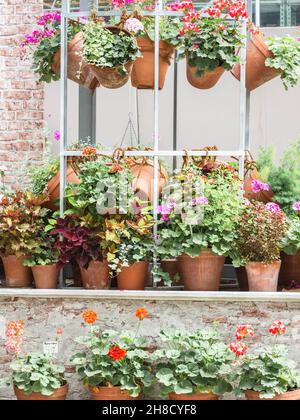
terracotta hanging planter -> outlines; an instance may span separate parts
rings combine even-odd
[[[6,287],[13,288],[22,288],[31,287],[33,278],[32,277],[32,273],[31,268],[23,265],[24,260],[27,258],[26,256],[22,257],[17,257],[13,255],[8,256],[1,256],[3,263],[5,275],[5,281]]]
[[[143,56],[139,58],[134,62],[131,76],[131,84],[138,89],[154,89],[154,74],[155,52],[155,43],[147,36],[145,37],[138,37],[137,40],[138,45]],[[164,41],[159,41],[159,90],[163,89],[167,72],[174,54],[174,46]]]
[[[253,35],[249,43],[247,47],[246,70],[246,88],[251,91],[280,75],[279,71],[273,68],[267,67],[265,64],[265,60],[268,58],[273,58],[273,54],[268,48],[264,40],[263,34]],[[236,64],[231,71],[231,72],[236,79],[240,80],[240,64]]]
[[[128,267],[122,267],[120,272],[117,276],[117,284],[119,290],[144,290],[145,286],[146,279],[148,271],[149,263],[145,261],[140,261],[135,263]]]
[[[123,390],[119,387],[116,386],[112,387],[101,387],[103,386],[95,387],[89,386],[89,391],[91,396],[91,400],[108,400],[106,401],[115,400],[136,400],[140,398],[136,397],[131,397],[128,392],[127,390]]]
[[[67,75],[69,79],[78,84],[89,89],[93,90],[98,87],[99,87],[99,83],[93,72],[91,70],[91,66],[83,60],[83,37],[81,31],[75,35],[72,41],[69,42],[68,47],[68,56]],[[52,69],[57,75],[60,75],[60,50],[55,53],[53,60]]]
[[[177,394],[174,392],[173,392],[169,394],[169,400],[219,400],[219,396],[213,393],[204,393],[198,392],[191,394]]]
[[[37,265],[32,267],[33,277],[34,277],[34,281],[36,288],[41,289],[53,289],[57,288],[58,279],[59,273],[59,269],[58,269],[56,264],[52,264],[50,265]]]
[[[180,276],[185,290],[204,291],[217,291],[219,288],[222,270],[225,262],[225,257],[214,254],[208,249],[202,251],[198,257],[191,257],[186,254],[182,254],[178,259],[178,267]]]
[[[45,205],[45,206],[53,211],[54,211],[58,210],[58,206],[57,203],[59,199],[60,193],[60,172],[58,172],[48,183],[48,188],[49,200]],[[67,165],[66,175],[67,183],[72,183],[77,185],[79,183],[79,179],[73,169],[70,165]]]
[[[270,292],[275,292],[277,291],[279,271],[280,269],[281,261],[275,261],[275,262],[268,264],[261,262],[250,262],[246,265],[246,269],[249,287],[249,291]]]
[[[114,89],[119,88],[126,84],[129,79],[131,71],[132,71],[133,61],[129,61],[123,65],[126,69],[126,73],[121,73],[119,67],[98,67],[94,65],[91,65],[91,69],[93,73],[98,80],[99,84],[107,88]],[[105,28],[114,33],[124,32],[127,36],[133,37],[127,30],[120,28],[116,26],[106,26]]]
[[[276,397],[270,398],[260,398],[259,393],[255,391],[249,390],[245,392],[246,399],[249,400],[300,400],[300,389],[297,389],[297,390],[285,392],[285,393],[274,396]]]
[[[102,261],[91,261],[87,269],[80,267],[81,274],[82,278],[83,287],[87,289],[109,289],[110,287],[109,268],[107,259]]]
[[[284,286],[288,286],[290,285],[292,281],[299,283],[300,281],[300,250],[294,255],[289,255],[283,252],[281,254],[281,266],[279,274],[279,286],[283,287]]]
[[[216,85],[219,80],[225,71],[225,69],[221,66],[212,71],[205,70],[204,74],[202,76],[198,76],[196,75],[197,71],[197,68],[190,65],[187,57],[186,64],[187,62],[186,69],[186,73],[188,82],[194,87],[198,89],[209,89]]]
[[[68,384],[64,384],[66,385],[62,386],[54,391],[53,394],[49,395],[50,396],[43,395],[40,393],[34,392],[30,395],[26,395],[23,391],[15,386],[14,387],[14,392],[17,398],[17,400],[65,400],[68,392]]]

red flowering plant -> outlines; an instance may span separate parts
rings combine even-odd
[[[149,315],[145,308],[139,308],[135,315],[139,319],[137,329],[135,333],[123,333],[113,330],[102,330],[99,325],[95,324],[98,318],[97,312],[93,310],[88,310],[83,313],[83,317],[84,323],[89,325],[87,335],[77,338],[76,342],[82,346],[83,350],[75,354],[71,358],[71,362],[76,366],[78,375],[83,384],[88,386],[94,392],[98,392],[100,387],[118,387],[129,392],[132,397],[136,397],[147,390],[153,383],[153,377],[151,370],[147,348],[147,343],[144,337],[138,336],[138,331],[143,320]]]
[[[237,341],[230,344],[230,350],[236,355],[236,361],[233,365],[231,377],[231,381],[234,385],[235,392],[238,396],[242,396],[249,391],[254,391],[258,393],[260,398],[273,398],[288,391],[292,391],[300,388],[300,378],[295,369],[297,364],[287,357],[288,353],[287,347],[278,343],[278,337],[286,333],[286,326],[280,321],[275,321],[268,329],[269,334],[274,337],[274,341],[273,345],[269,346],[262,345],[258,348],[249,345],[249,341],[254,335],[254,331],[251,325],[247,324],[241,325],[237,328],[236,337]]]
[[[190,7],[191,2],[188,2],[188,8],[186,2],[170,4],[171,10],[181,10],[185,13],[182,19],[180,33],[172,43],[178,47],[178,59],[187,58],[189,66],[196,67],[196,75],[200,77],[207,71],[212,71],[219,67],[229,70],[239,61],[238,50],[243,44],[244,39],[241,30],[241,21],[245,19],[249,21],[245,1],[241,0],[214,0],[212,5],[200,10]]]

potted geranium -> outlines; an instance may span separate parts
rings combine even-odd
[[[265,39],[262,33],[255,33],[252,37],[247,49],[246,76],[246,86],[249,91],[253,90],[276,77],[280,76],[286,90],[290,87],[296,86],[300,76],[300,41],[290,36],[282,37],[269,37]],[[233,68],[232,73],[236,78],[240,79],[240,67],[238,64]]]
[[[234,65],[239,62],[238,49],[243,45],[243,36],[241,30],[241,19],[248,19],[246,4],[243,0],[234,2],[218,0],[214,0],[212,5],[199,11],[185,6],[186,2],[178,3],[178,8],[185,12],[182,21],[180,32],[176,43],[178,50],[178,59],[186,58],[187,64],[187,78],[190,84],[195,87],[201,89],[207,89],[213,87],[221,77],[225,70],[231,70]]]
[[[83,313],[83,318],[86,324],[90,325],[89,330],[87,335],[77,338],[76,342],[83,346],[83,350],[71,357],[71,362],[76,366],[78,375],[83,384],[89,388],[92,400],[125,400],[138,399],[153,383],[149,359],[149,353],[146,348],[145,340],[141,337],[137,337],[137,334],[123,333],[110,330],[103,330],[98,326],[94,325],[97,319],[97,313],[92,310],[88,310]],[[136,311],[136,315],[139,319],[139,325],[148,314],[144,308],[140,308]]]
[[[210,174],[204,175],[203,171],[195,166],[188,168],[185,174],[181,172],[170,182],[170,189],[175,192],[167,195],[158,209],[161,216],[159,228],[159,242],[157,253],[164,258],[178,258],[178,270],[186,290],[205,290],[210,291],[219,289],[220,278],[226,256],[230,255],[236,240],[238,224],[243,202],[241,186],[241,182],[233,173],[216,169]]]
[[[24,321],[10,321],[7,326],[5,337],[6,335],[5,347],[7,352],[14,354],[14,359],[10,366],[12,372],[9,378],[1,379],[0,386],[13,386],[15,394],[18,400],[65,400],[68,390],[68,385],[64,375],[65,370],[64,367],[55,363],[55,359],[52,354],[30,353],[25,353],[22,349],[24,329]]]
[[[236,355],[236,361],[233,365],[232,376],[235,392],[240,397],[245,395],[248,400],[300,400],[300,378],[296,368],[296,363],[288,358],[288,348],[278,343],[277,338],[286,332],[286,326],[280,321],[276,321],[269,327],[268,332],[275,337],[273,346],[263,346],[258,349],[254,349],[250,352],[247,340],[255,335],[253,329],[249,324],[239,326],[238,330],[236,334],[237,342],[232,342],[230,346],[231,351]]]
[[[286,219],[285,215],[276,203],[269,203],[265,204],[257,202],[250,203],[250,201],[245,203],[244,209],[241,215],[238,230],[238,236],[236,242],[236,254],[233,260],[233,264],[237,266],[241,265],[245,265],[248,281],[249,291],[277,291],[278,277],[281,263],[280,256],[280,244],[286,232]]]
[[[48,199],[44,195],[36,197],[31,192],[17,192],[11,193],[1,199],[0,208],[0,252],[4,267],[7,287],[29,287],[32,282],[32,276],[31,269],[23,264],[25,259],[29,257],[36,248],[39,241],[39,237],[45,226],[45,219],[50,211],[41,206]]]
[[[160,335],[163,345],[151,355],[152,362],[153,360],[156,379],[160,385],[161,396],[165,398],[167,396],[172,400],[218,400],[220,395],[233,390],[227,377],[230,372],[230,365],[234,358],[227,345],[220,340],[217,330],[197,330],[192,332],[171,332],[162,331]]]

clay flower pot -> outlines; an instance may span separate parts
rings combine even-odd
[[[196,67],[189,66],[188,59],[185,61],[187,62],[186,71],[187,78],[190,84],[194,87],[200,89],[209,89],[216,85],[216,84],[219,80],[225,71],[226,70],[222,67],[217,67],[215,70],[211,71],[205,70],[204,74],[200,77],[196,75],[197,69]]]
[[[140,261],[135,263],[128,267],[122,267],[120,272],[117,276],[117,284],[119,290],[144,290],[149,264],[145,261]]]
[[[219,290],[220,280],[222,271],[225,261],[225,257],[214,254],[208,249],[202,251],[198,257],[191,257],[186,254],[182,254],[178,259],[178,267],[180,276],[185,290],[202,291],[215,291]]]
[[[137,397],[131,397],[128,392],[127,390],[123,390],[119,387],[116,386],[112,387],[101,387],[103,386],[95,387],[89,386],[90,396],[91,394],[91,400],[136,400],[139,398]]]
[[[83,287],[87,289],[109,289],[110,287],[109,268],[107,259],[102,261],[91,261],[87,269],[80,267],[81,274],[82,278]]]
[[[176,282],[174,279],[175,275],[179,273],[178,264],[178,260],[176,259],[165,259],[167,260],[162,260],[160,264],[162,271],[168,273],[170,278],[172,281],[172,285],[177,286],[182,285],[182,281],[180,278],[180,280]],[[157,284],[159,285],[157,286],[163,286],[163,282],[161,282]]]
[[[277,291],[279,271],[281,264],[281,260],[268,264],[261,262],[250,262],[246,264],[246,269],[249,287],[249,291],[270,292],[275,292]]]
[[[49,200],[45,205],[45,206],[53,211],[54,211],[58,210],[58,206],[57,203],[59,199],[60,193],[60,172],[58,172],[48,183],[48,188]],[[67,183],[72,183],[77,185],[79,183],[79,179],[73,169],[70,165],[69,166],[68,164],[66,173]]]
[[[270,398],[260,398],[259,393],[255,391],[249,390],[245,392],[246,399],[249,400],[300,400],[300,389],[297,389],[297,390],[285,392],[285,393],[274,396],[276,397]]]
[[[21,390],[15,386],[14,387],[14,392],[17,398],[17,400],[65,400],[68,392],[68,385],[66,382],[66,384],[55,390],[50,396],[42,395],[41,393],[33,392],[32,394],[28,395],[27,395]]]
[[[294,281],[299,284],[300,280],[300,250],[294,255],[289,255],[283,252],[281,254],[281,261],[282,261],[280,270],[279,275],[279,286],[289,286],[292,281]]]
[[[246,88],[251,91],[257,88],[267,82],[278,76],[280,72],[274,68],[266,67],[265,62],[266,58],[273,58],[273,54],[268,48],[265,42],[262,34],[258,34],[253,36],[247,47],[246,72]],[[236,79],[240,80],[240,64],[236,64],[231,71],[231,72]]]
[[[24,260],[27,258],[26,256],[22,257],[17,257],[13,255],[8,256],[1,256],[4,268],[5,276],[5,281],[6,287],[13,288],[22,288],[31,287],[32,283],[32,273],[31,268],[23,265]]]
[[[68,47],[68,57],[67,74],[68,78],[74,82],[92,90],[99,86],[99,82],[91,70],[91,66],[84,61],[82,57],[83,53],[83,37],[81,31],[75,35],[72,41],[69,42]],[[53,60],[52,66],[52,70],[58,75],[60,75],[60,50],[55,53]]]
[[[58,269],[56,264],[53,264],[49,265],[37,265],[32,267],[32,270],[35,284],[36,288],[41,289],[53,289],[57,288],[58,279],[59,273],[59,269]]]
[[[198,392],[191,394],[177,394],[174,392],[173,392],[169,394],[169,400],[219,400],[219,396],[213,393],[204,393]]]
[[[131,80],[132,86],[138,89],[154,89],[154,74],[155,52],[155,43],[147,36],[145,37],[138,37],[137,40],[138,45],[142,54],[142,57],[137,58],[133,65],[131,76]],[[174,54],[174,46],[164,41],[159,41],[159,90],[163,89],[167,72]]]

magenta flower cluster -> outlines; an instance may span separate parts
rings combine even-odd
[[[300,201],[298,201],[294,203],[292,208],[293,208],[294,211],[300,211]]]
[[[21,46],[23,47],[30,44],[34,45],[40,43],[42,39],[46,39],[50,38],[57,32],[57,28],[52,27],[53,24],[60,21],[61,18],[59,13],[55,12],[50,12],[52,13],[47,13],[42,16],[38,18],[37,23],[39,26],[43,26],[43,29],[38,29],[34,30],[31,34],[25,34],[24,36],[25,40],[22,42]]]
[[[261,191],[269,191],[270,188],[268,184],[261,181],[257,179],[254,179],[251,184],[251,188],[253,193],[259,193]]]
[[[204,205],[208,204],[208,200],[207,197],[203,196],[201,196],[194,198],[192,201],[192,205]]]
[[[274,213],[278,213],[281,212],[281,209],[279,205],[275,203],[271,202],[270,202],[265,205],[268,210]]]
[[[126,6],[127,5],[129,5],[135,3],[135,0],[112,0],[112,4],[114,8],[122,8]]]
[[[176,205],[175,201],[171,200],[168,203],[160,205],[157,208],[157,214],[159,214],[161,215],[161,219],[164,223],[165,222],[169,221],[170,215],[171,213],[174,209]]]

